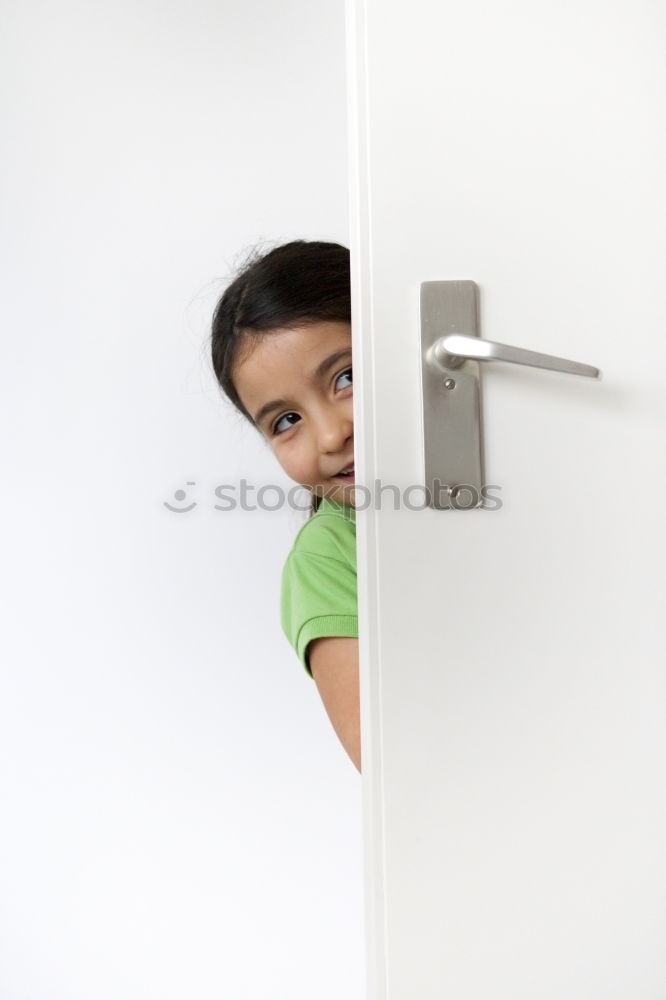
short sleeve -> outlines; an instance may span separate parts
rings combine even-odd
[[[349,549],[337,539],[328,538],[328,552],[308,550],[307,546],[295,547],[287,558],[282,574],[281,617],[283,630],[307,673],[312,677],[307,654],[308,645],[314,638],[331,637],[358,637],[357,584],[355,559],[351,560]],[[320,544],[314,548],[325,548]]]

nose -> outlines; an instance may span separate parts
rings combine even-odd
[[[349,414],[341,413],[339,405],[323,409],[319,415],[316,424],[316,438],[320,453],[336,453],[345,449],[353,435],[353,420]]]

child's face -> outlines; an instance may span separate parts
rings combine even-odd
[[[353,506],[353,476],[341,477],[340,472],[354,466],[351,327],[348,323],[334,321],[318,321],[296,329],[281,328],[252,343],[252,334],[248,334],[249,354],[241,357],[234,370],[234,382],[241,400],[272,449],[280,465],[291,479],[317,494]]]

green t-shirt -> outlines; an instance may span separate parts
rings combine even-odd
[[[308,674],[312,677],[307,654],[307,646],[314,638],[329,637],[358,637],[355,508],[324,497],[315,514],[306,521],[297,534],[283,569],[281,596],[281,620],[283,630]]]

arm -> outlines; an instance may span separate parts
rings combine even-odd
[[[314,639],[308,646],[309,661],[312,674],[332,725],[345,750],[361,773],[360,714],[358,647],[358,638],[335,637]]]

